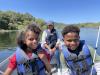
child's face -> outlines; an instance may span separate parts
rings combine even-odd
[[[37,48],[39,37],[38,39],[38,34],[35,33],[31,31],[28,31],[25,36],[25,42],[24,42],[28,47],[32,49],[36,49]]]
[[[75,50],[79,45],[79,38],[80,38],[78,34],[74,32],[70,32],[64,35],[64,42],[67,47],[72,50]]]

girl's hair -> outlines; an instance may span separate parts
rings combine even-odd
[[[41,29],[40,29],[38,24],[34,23],[29,25],[28,25],[25,31],[26,32],[29,30],[39,35],[40,35],[41,31]]]
[[[78,34],[78,36],[80,32],[80,28],[77,26],[72,25],[68,25],[67,27],[66,25],[62,31],[62,36],[65,37],[63,36],[70,32],[74,32]]]
[[[40,35],[41,31],[41,30],[37,24],[35,23],[28,25],[24,31],[21,31],[17,38],[17,43],[20,48],[24,50],[26,50],[27,46],[24,42],[26,33],[29,31],[31,31],[38,35]]]

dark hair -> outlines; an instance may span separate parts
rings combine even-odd
[[[40,29],[38,24],[34,23],[29,25],[28,25],[25,32],[29,31],[28,30],[32,31],[37,34],[39,35],[41,33],[41,29]]]
[[[17,43],[19,47],[23,50],[25,50],[27,47],[25,43],[24,45],[25,36],[24,31],[21,31],[17,38]]]
[[[74,32],[78,34],[78,36],[80,32],[80,28],[77,26],[72,25],[68,25],[67,27],[66,25],[62,31],[62,35],[64,38],[64,35],[70,32]]]
[[[41,31],[41,30],[37,24],[35,23],[28,25],[25,30],[26,31],[21,31],[17,38],[17,43],[20,48],[24,50],[26,50],[27,46],[24,42],[26,33],[29,31],[31,31],[35,33],[36,34],[40,35]]]

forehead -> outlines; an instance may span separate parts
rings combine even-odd
[[[79,37],[78,33],[72,32],[65,34],[64,37],[66,39],[72,39],[79,38]]]
[[[34,33],[36,32],[31,31],[27,31],[25,35],[26,39],[28,37],[38,37],[38,34]]]
[[[51,24],[49,25],[47,26],[54,26]]]

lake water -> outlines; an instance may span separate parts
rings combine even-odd
[[[9,54],[10,55],[12,53],[14,52],[10,50],[12,49],[9,48],[16,47],[16,41],[17,33],[19,32],[12,32],[6,33],[8,32],[4,33],[0,33],[0,61],[4,59],[6,56],[7,58]],[[98,29],[86,28],[82,28],[80,34],[80,39],[85,40],[86,40],[87,44],[88,44],[95,48],[95,46],[97,38]],[[97,52],[100,56],[100,37],[99,39]],[[11,52],[6,53],[7,51],[11,51]],[[4,48],[5,48],[5,49],[4,50]]]
[[[17,33],[19,32],[12,32],[6,33],[8,32],[4,33],[0,33],[0,67],[3,69],[0,69],[2,71],[4,71],[6,69],[7,63],[5,62],[2,63],[2,61],[8,57],[9,57],[9,54],[10,56],[13,52],[14,54],[15,48],[12,49],[12,47],[16,47],[16,41]],[[95,46],[97,38],[98,29],[87,28],[86,30],[86,28],[82,28],[80,34],[80,39],[82,40],[86,40],[87,44],[88,44],[95,48]],[[99,39],[97,52],[100,56],[100,37]],[[11,75],[13,75],[17,74],[15,70],[14,74]]]
[[[19,32],[14,31],[12,32],[0,32],[0,47],[1,51],[3,48],[14,47],[16,46],[16,41],[17,33]]]
[[[97,37],[98,33],[98,29],[89,28],[85,29],[83,29],[85,28],[81,29],[80,35],[81,39],[85,40],[83,39],[85,39],[87,43],[88,44],[92,46],[94,49],[96,46]],[[100,56],[100,35],[99,37],[97,51],[97,52]]]

